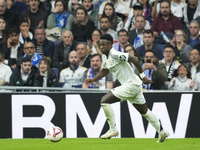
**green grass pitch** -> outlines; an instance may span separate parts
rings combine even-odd
[[[108,140],[104,140],[96,138],[82,138],[68,139],[64,138],[59,142],[55,143],[51,142],[47,139],[0,139],[0,150],[200,150],[200,138],[196,138],[176,139],[166,139],[166,141],[162,143],[156,143],[157,139],[146,139],[124,138],[115,138]]]

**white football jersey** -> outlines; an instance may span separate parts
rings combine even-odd
[[[128,58],[129,54],[128,53],[124,53],[116,51],[114,48],[112,48],[109,53],[108,58],[107,57],[104,53],[102,56],[102,61],[103,59],[102,68],[105,69],[109,69],[109,70],[119,81],[122,84],[126,83],[129,84],[141,85],[142,83],[142,82],[139,77],[135,74],[132,68],[128,62]]]

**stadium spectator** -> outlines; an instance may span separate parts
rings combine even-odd
[[[127,31],[124,29],[122,29],[118,31],[118,39],[119,43],[116,43],[112,45],[113,48],[118,51],[123,52],[124,52],[124,48],[128,43],[129,36]]]
[[[194,46],[200,42],[199,37],[200,26],[198,22],[196,20],[192,20],[190,23],[189,28],[189,33],[187,33],[187,37],[186,42],[188,44],[193,48]]]
[[[46,27],[47,20],[48,14],[42,10],[39,9],[40,0],[29,0],[29,3],[30,9],[22,13],[20,17],[18,18],[21,20],[23,20],[25,18],[29,20],[30,24],[30,31],[33,35],[34,33],[34,29],[38,26],[42,26]]]
[[[170,0],[165,0],[159,1],[161,0],[155,0],[155,2],[152,12],[152,17],[155,18],[160,15],[159,14],[159,13],[162,6],[161,5],[162,2],[168,2],[169,4],[170,10],[173,15],[181,19],[183,15],[182,10],[182,9],[179,5],[175,3]]]
[[[16,27],[14,27],[9,30],[9,37],[7,41],[7,45],[6,50],[4,53],[5,53],[5,59],[6,59],[4,63],[8,65],[13,69],[17,68],[16,67],[17,59],[23,56],[24,55],[23,48],[24,50],[24,45],[19,42],[19,29]]]
[[[96,54],[97,53],[101,54],[101,52],[98,46],[98,44],[97,44],[100,39],[100,37],[102,34],[100,30],[99,29],[95,29],[92,33],[92,37],[91,35],[92,39],[90,40],[91,39],[87,40],[88,48],[88,53],[92,54]]]
[[[20,32],[21,30],[19,37],[19,39],[20,43],[25,44],[27,42],[32,42],[33,38],[33,34],[29,31],[30,29],[30,23],[28,19],[24,19],[22,20],[21,21],[19,26]]]
[[[109,19],[111,23],[110,29],[115,30],[113,31],[118,31],[123,28],[123,22],[121,17],[120,19],[120,17],[116,15],[115,10],[115,9],[112,3],[107,3],[104,8],[103,12],[102,17],[107,16]]]
[[[9,27],[7,22],[5,18],[1,16],[0,17],[0,47],[3,51],[5,48],[7,43],[8,35]]]
[[[39,62],[42,57],[38,54],[36,53],[36,49],[33,43],[29,42],[27,42],[24,46],[24,54],[25,52],[24,56],[23,56],[19,58],[18,57],[17,63],[17,67],[21,65],[22,59],[26,57],[30,57],[31,59],[32,65],[38,68],[38,66]]]
[[[76,13],[75,13],[76,15],[74,21],[72,25],[72,29],[71,30],[74,36],[74,39],[78,42],[87,42],[88,34],[89,36],[93,33],[92,32],[95,28],[94,22],[91,20],[88,14],[86,9],[82,6],[76,9]]]
[[[143,14],[144,16],[147,21],[151,24],[152,24],[152,20],[153,22],[151,11],[152,13],[152,8],[150,4],[149,5],[149,0],[139,0],[137,1],[143,5],[143,11],[144,9]]]
[[[198,4],[198,0],[188,0],[189,3],[188,3],[187,7],[184,7],[183,10],[182,25],[183,27],[182,28],[187,31],[189,27],[190,22],[198,17],[200,12],[200,6]]]
[[[83,83],[84,83],[83,77],[85,73],[86,71],[87,73],[87,68],[83,67],[80,66],[78,62],[78,53],[75,51],[71,51],[69,54],[69,58],[70,66],[68,68],[64,69],[60,72],[59,87],[64,87],[62,86],[70,88],[73,87],[77,88],[81,88]]]
[[[60,71],[65,68],[69,67],[68,57],[70,52],[73,50],[76,50],[77,44],[78,44],[74,39],[73,35],[71,31],[64,31],[62,35],[62,42],[55,46],[53,58],[53,62],[52,63],[54,68],[56,68],[60,70]]]
[[[143,89],[148,90],[164,90],[166,89],[165,85],[165,81],[167,81],[167,74],[165,64],[161,63],[157,63],[159,62],[156,60],[155,52],[151,50],[147,50],[146,52],[145,50],[144,64],[142,66],[144,73],[148,79],[153,81],[153,83],[147,84],[149,85],[143,84]]]
[[[91,56],[91,66],[85,74],[84,77],[84,82],[85,80],[85,79],[89,78],[93,78],[100,73],[102,66],[101,68],[102,63],[102,59],[100,55],[99,54],[95,54]],[[102,78],[89,85],[83,84],[82,88],[89,88],[106,89],[112,89],[113,87],[113,78],[111,73],[109,73],[109,74]]]
[[[138,16],[134,19],[136,19],[135,25],[136,27],[135,29],[130,31],[129,38],[129,43],[131,44],[136,48],[144,44],[143,40],[143,36],[144,28],[146,24],[144,16]]]
[[[102,16],[104,8],[107,3],[112,3],[114,6],[116,14],[117,13],[118,13],[128,16],[128,15],[130,11],[129,6],[122,0],[107,0],[101,4],[99,10],[99,20]]]
[[[41,3],[39,7],[41,7],[39,8],[48,14],[48,17],[55,8],[55,0],[46,0],[42,3]]]
[[[191,73],[191,78],[194,80],[196,73],[200,72],[200,51],[196,49],[192,49],[190,52],[190,61],[192,61],[185,64],[187,68],[188,68]]]
[[[4,64],[5,60],[4,58],[4,54],[0,51],[0,86],[3,86],[9,83],[11,74],[12,74],[11,68],[8,66]]]
[[[13,25],[18,26],[18,19],[17,15],[8,9],[6,8],[6,4],[5,0],[0,0],[0,16],[6,18],[7,22],[7,24],[9,27]]]
[[[94,1],[92,0],[82,0],[82,3],[83,7],[87,10],[88,14],[89,16],[90,14],[90,16],[94,22],[95,23],[95,27],[99,26],[98,25],[98,12],[99,10],[95,8],[92,2]]]
[[[69,0],[68,3],[68,9],[70,13],[74,15],[77,8],[81,6],[82,5],[82,1],[80,0]]]
[[[21,13],[27,11],[28,9],[28,7],[25,2],[24,2],[17,0],[16,1],[12,0],[6,0],[7,4],[7,9],[8,9],[12,11],[19,16],[20,16]]]
[[[55,46],[53,42],[47,39],[46,40],[46,35],[44,27],[40,26],[38,26],[35,28],[34,37],[35,38],[33,42],[36,48],[36,52],[41,56],[46,56],[51,58],[49,59],[53,59],[54,50]]]
[[[167,0],[163,0],[162,2],[161,0],[160,7],[160,11],[158,17],[155,18],[152,24],[151,29],[153,31],[154,35],[154,37],[159,37],[159,35],[161,32],[162,30],[168,37],[168,34],[172,36],[173,33],[174,35],[175,30],[181,29],[181,23],[178,17],[175,16],[171,13],[170,8],[170,2]]]
[[[164,58],[158,62],[161,63],[165,64],[166,69],[168,78],[166,82],[165,83],[166,87],[168,86],[171,79],[172,79],[172,75],[175,69],[177,69],[180,64],[177,60],[174,59],[175,55],[175,50],[173,46],[169,44],[167,44],[164,48],[163,54]]]
[[[186,37],[185,33],[181,30],[176,30],[175,32],[174,41],[173,39],[170,43],[174,46],[175,50],[175,60],[179,61],[181,63],[186,63],[190,61],[189,56],[190,52],[192,49],[190,45],[188,45],[185,43]]]
[[[50,67],[51,63],[51,59],[48,57],[44,56],[44,58],[43,56],[39,63],[39,69],[37,73],[35,74],[34,85],[34,86],[45,87],[58,87],[58,81],[57,77],[55,73]]]
[[[34,66],[33,66],[31,62],[32,62],[30,57],[24,57],[21,61],[21,65],[17,68],[15,70],[12,74],[10,78],[10,80],[9,85],[12,86],[33,86],[34,84],[34,78],[37,71],[37,68]]]
[[[87,47],[84,43],[79,43],[77,46],[77,51],[79,59],[79,66],[86,67],[86,68],[90,68],[90,60],[91,56],[88,52]]]
[[[145,30],[143,34],[144,35],[143,38],[143,42],[145,43],[137,48],[136,49],[136,50],[141,58],[143,58],[145,54],[145,51],[148,50],[152,50],[156,53],[155,54],[159,60],[163,59],[163,50],[157,45],[153,43],[154,39],[153,33],[152,30]]]
[[[135,28],[135,19],[138,15],[139,16],[143,15],[143,5],[140,3],[138,2],[134,4],[133,9],[132,8],[129,14],[128,18],[125,24],[124,29],[128,30],[126,31],[134,30]],[[150,29],[150,24],[148,20],[146,20],[146,24],[144,28],[146,29]]]
[[[172,76],[173,77],[169,84],[168,89],[168,90],[179,91],[192,91],[194,87],[195,82],[191,80],[191,74],[190,72],[185,65],[181,65],[177,68],[179,69],[174,70],[174,72]]]
[[[117,36],[117,32],[111,29],[110,30],[111,23],[109,18],[105,16],[101,18],[100,21],[100,28],[102,32],[102,34],[110,34],[112,37],[115,44],[118,40]]]
[[[68,12],[67,7],[67,5],[65,1],[63,0],[56,0],[55,3],[55,8],[52,12],[48,17],[47,23],[47,27],[48,29],[52,29],[56,27],[61,27],[61,35],[64,31],[68,30],[71,30],[72,26],[72,21],[73,23],[74,17]]]

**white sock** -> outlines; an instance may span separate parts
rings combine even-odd
[[[116,124],[115,123],[115,118],[113,110],[111,106],[111,104],[105,103],[101,103],[101,105],[103,109],[108,122],[110,129],[111,129],[115,128]]]
[[[160,132],[160,131],[162,128],[161,124],[156,116],[148,109],[146,114],[141,115],[144,116],[151,124],[156,130],[159,134]]]

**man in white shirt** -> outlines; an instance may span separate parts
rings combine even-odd
[[[110,34],[112,37],[115,43],[118,42],[117,32],[111,29],[110,30],[111,23],[108,17],[104,16],[106,17],[102,17],[100,20],[100,27],[103,35],[104,34]]]
[[[109,34],[105,34],[101,36],[99,44],[100,49],[103,54],[102,57],[103,63],[101,72],[97,76],[92,79],[86,79],[86,84],[89,85],[107,75],[110,71],[113,75],[117,77],[122,86],[115,88],[106,94],[101,100],[101,105],[107,118],[108,123],[110,128],[105,134],[100,137],[103,139],[109,139],[119,135],[118,129],[116,127],[114,113],[111,104],[117,102],[121,101],[122,102],[128,99],[131,104],[146,118],[157,131],[159,133],[159,137],[158,142],[164,142],[165,138],[169,136],[169,132],[165,131],[162,127],[157,117],[147,108],[145,99],[142,92],[142,81],[146,84],[152,83],[152,81],[147,79],[137,58],[127,53],[123,53],[119,52],[112,48],[113,40]],[[138,69],[142,80],[135,74],[128,61],[133,63]]]
[[[81,88],[83,83],[84,83],[84,78],[83,80],[84,75],[87,70],[87,68],[80,66],[78,62],[78,53],[76,51],[72,51],[69,53],[69,57],[70,67],[67,68],[62,70],[60,73],[59,87],[65,87],[67,86],[71,88],[73,87],[76,88]]]
[[[0,86],[7,85],[5,84],[9,83],[11,74],[12,74],[12,72],[9,66],[8,66],[2,63],[5,62],[4,55],[1,51],[0,54]]]
[[[191,73],[192,80],[194,80],[195,76],[197,72],[200,72],[200,54],[199,50],[195,49],[192,49],[190,53],[190,58],[191,62],[185,64],[190,71]]]

